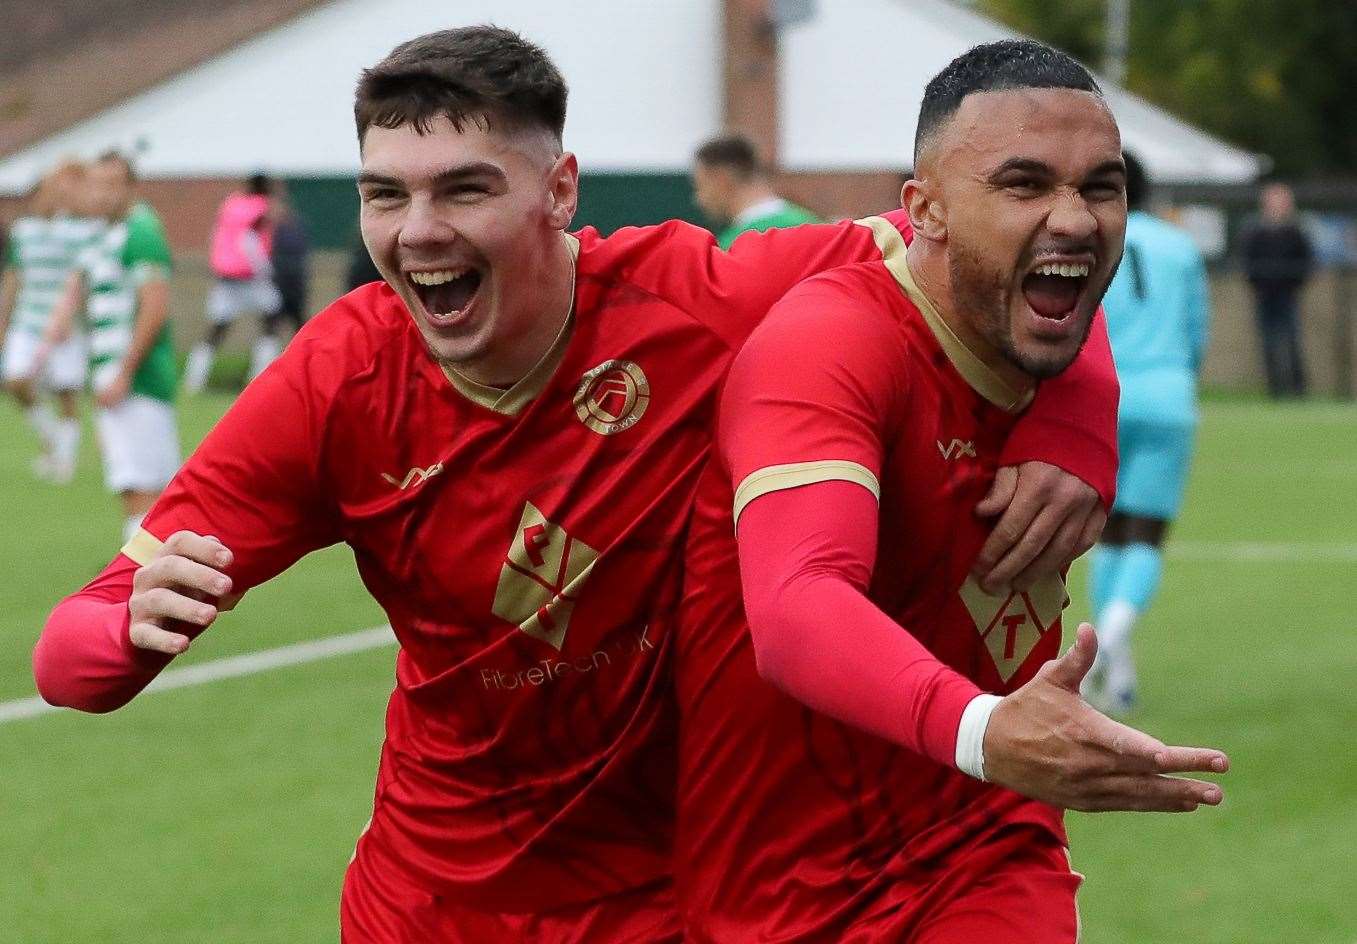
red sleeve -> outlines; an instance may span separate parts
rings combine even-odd
[[[1094,318],[1088,340],[1073,364],[1059,376],[1042,382],[1036,397],[1010,433],[1001,457],[1001,465],[1014,465],[1037,459],[1054,465],[1080,478],[1097,490],[1109,512],[1115,496],[1117,464],[1117,418],[1119,387],[1101,307]]]
[[[130,618],[127,605],[137,564],[121,554],[93,582],[63,601],[53,610],[33,653],[33,670],[38,693],[50,704],[92,712],[108,712],[122,706],[143,689],[173,657],[133,647],[128,634]],[[178,627],[183,630],[197,627]]]
[[[853,262],[881,258],[870,229],[848,221],[830,224],[811,224],[742,235],[728,252],[720,249],[711,233],[680,221],[654,227],[626,228],[590,246],[588,266],[621,270],[638,285],[678,306],[719,335],[732,349],[740,346],[774,303],[801,281],[813,275]]]
[[[327,419],[343,367],[329,350],[310,342],[316,333],[296,338],[281,358],[250,384],[186,463],[147,516],[142,529],[155,539],[148,548],[132,542],[127,553],[141,563],[171,534],[182,529],[217,537],[234,555],[233,563],[227,572],[238,595],[283,571],[304,554],[342,539],[338,516],[322,469]]]
[[[734,487],[748,497],[776,488],[786,465],[798,467],[785,472],[794,480],[808,477],[857,479],[852,465],[870,475],[870,482],[860,481],[868,490],[876,491],[887,427],[894,421],[906,392],[898,364],[909,355],[897,322],[866,298],[859,300],[836,280],[850,277],[837,273],[801,284],[778,303],[735,358],[723,393],[717,443]],[[824,463],[840,463],[843,467],[825,468]]]
[[[866,591],[875,558],[878,509],[876,499],[885,438],[908,393],[899,369],[908,357],[897,323],[867,297],[846,305],[839,286],[820,280],[797,288],[776,306],[737,357],[723,397],[718,448],[736,489],[737,536],[745,606],[761,677],[813,709],[953,766],[961,711],[980,690],[941,662],[867,598]]]
[[[740,518],[738,543],[744,602],[760,677],[816,711],[927,756],[947,766],[955,766],[957,730],[965,707],[980,691],[976,685],[939,661],[913,636],[874,605],[865,594],[876,555],[877,505],[867,490],[843,481],[825,481],[799,488],[768,493],[751,503]]]
[[[34,673],[39,692],[49,703],[98,712],[114,710],[142,690],[171,658],[132,647],[128,634],[132,574],[157,553],[159,544],[176,530],[189,530],[218,537],[234,554],[228,571],[236,596],[280,572],[302,555],[340,539],[338,520],[320,470],[326,415],[335,383],[331,378],[342,375],[306,337],[298,337],[283,356],[250,385],[195,452],[146,517],[142,531],[97,579],[55,607],[34,651]],[[182,623],[174,629],[193,637],[200,629]]]

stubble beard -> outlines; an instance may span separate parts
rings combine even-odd
[[[949,248],[949,273],[953,297],[960,310],[970,317],[973,326],[985,341],[1012,365],[1035,380],[1045,380],[1057,376],[1069,367],[1082,349],[1091,330],[1092,314],[1085,317],[1079,342],[1069,355],[1046,356],[1021,352],[1014,341],[1007,295],[1009,280],[1006,274],[986,265],[980,254],[953,239]]]

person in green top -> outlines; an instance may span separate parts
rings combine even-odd
[[[162,226],[151,207],[134,201],[134,173],[128,160],[112,151],[93,163],[87,176],[88,200],[92,213],[106,220],[106,231],[81,254],[49,331],[53,341],[69,331],[75,314],[83,305],[86,315],[91,385],[96,403],[95,417],[108,488],[122,497],[126,535],[135,534],[141,520],[177,470],[181,458],[173,402],[179,380],[168,320],[171,257]]]
[[[729,249],[739,235],[748,231],[760,231],[817,222],[818,218],[810,211],[779,196],[773,189],[766,169],[759,161],[752,143],[741,135],[727,135],[710,140],[698,149],[695,156],[693,178],[696,202],[704,214],[724,227],[716,237],[722,249]]]

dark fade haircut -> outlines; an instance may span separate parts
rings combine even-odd
[[[696,162],[707,166],[727,168],[735,173],[737,177],[747,180],[759,173],[761,169],[756,150],[751,140],[741,134],[728,134],[711,139],[698,148],[695,154]]]
[[[1087,69],[1070,56],[1042,43],[1031,40],[1003,40],[975,46],[955,59],[932,79],[925,88],[916,131],[914,154],[916,166],[925,145],[955,113],[968,95],[982,92],[1052,88],[1085,91],[1101,95],[1101,89]]]
[[[487,24],[432,32],[400,44],[378,64],[362,72],[356,90],[354,112],[360,148],[369,126],[393,129],[409,124],[418,134],[427,134],[436,118],[447,117],[460,134],[469,122],[484,128],[502,127],[506,130],[537,128],[550,132],[559,148],[563,134],[568,91],[563,77],[543,49],[510,30]]]
[[[1126,166],[1127,179],[1126,184],[1126,199],[1129,210],[1138,210],[1146,208],[1149,204],[1152,188],[1146,171],[1142,163],[1130,151],[1123,151],[1123,159]]]
[[[121,165],[126,179],[130,184],[136,182],[137,178],[136,172],[131,161],[122,151],[115,149],[110,149],[103,152],[95,159],[94,163],[115,163]]]

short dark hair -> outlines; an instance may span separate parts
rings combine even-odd
[[[498,123],[514,128],[539,127],[550,132],[559,144],[563,134],[568,90],[563,77],[543,49],[508,29],[482,25],[431,32],[399,45],[381,61],[361,74],[356,91],[354,110],[359,144],[370,126],[394,129],[409,124],[421,135],[429,132],[433,119],[447,117],[460,133],[468,121],[488,128]]]
[[[266,196],[270,195],[272,188],[272,180],[267,174],[261,173],[254,173],[246,181],[247,190],[248,194]]]
[[[740,178],[748,179],[760,172],[761,168],[754,145],[747,137],[737,134],[728,134],[711,139],[698,148],[695,154],[696,161],[705,165],[730,169]]]
[[[1130,151],[1123,151],[1123,157],[1126,167],[1127,177],[1125,190],[1128,208],[1133,210],[1144,209],[1149,203],[1152,189],[1150,181],[1145,169],[1141,162]]]
[[[917,126],[914,151],[916,165],[924,144],[955,114],[964,99],[972,93],[1031,88],[1058,88],[1092,92],[1101,95],[1101,90],[1087,69],[1070,56],[1042,43],[1030,40],[1003,40],[975,46],[955,59],[932,79],[925,88]]]
[[[115,163],[122,166],[127,182],[131,183],[136,181],[136,172],[129,158],[122,152],[116,149],[109,149],[100,154],[93,163]]]

